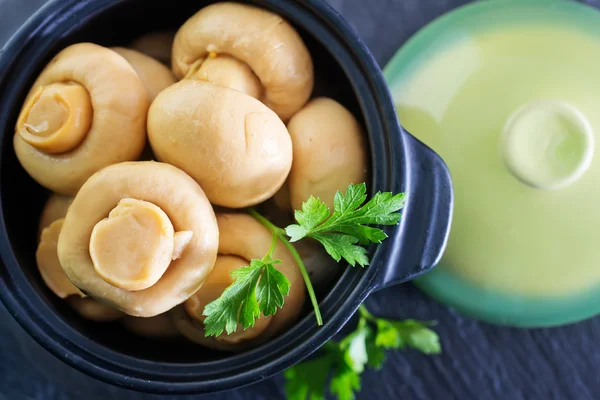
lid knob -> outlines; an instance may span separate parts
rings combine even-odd
[[[512,174],[525,183],[538,189],[551,190],[561,189],[574,182],[584,174],[591,162],[594,150],[594,138],[592,129],[586,118],[579,110],[568,104],[557,101],[537,101],[526,105],[513,113],[505,126],[502,141],[502,150],[505,162]]]

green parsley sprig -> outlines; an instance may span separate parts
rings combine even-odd
[[[274,265],[281,261],[271,258],[277,240],[281,241],[291,253],[304,279],[318,325],[323,324],[317,299],[304,263],[292,243],[306,237],[318,240],[336,261],[343,259],[353,266],[357,264],[364,267],[370,263],[364,246],[373,243],[381,243],[387,236],[383,230],[367,225],[395,225],[400,221],[401,215],[399,211],[405,206],[405,193],[395,194],[388,192],[378,192],[366,203],[366,183],[356,185],[350,184],[344,193],[337,192],[334,197],[334,208],[333,213],[324,202],[312,196],[302,205],[302,210],[295,210],[296,224],[290,225],[284,229],[277,227],[253,209],[249,209],[248,213],[270,230],[273,236],[273,244],[268,254],[261,260],[251,260],[250,265],[232,272],[232,277],[236,279],[223,293],[219,298],[206,305],[203,313],[206,317],[204,322],[206,336],[217,336],[225,330],[229,335],[240,325],[245,329],[252,327],[261,313],[266,316],[273,315],[284,303],[284,296],[289,293],[290,283],[284,275],[278,272]]]
[[[427,354],[441,354],[441,347],[439,338],[435,332],[429,328],[434,323],[411,320],[397,321],[374,317],[363,304],[359,309],[359,320],[356,329],[340,341],[329,341],[323,347],[317,357],[300,363],[284,371],[286,396],[288,400],[325,400],[327,385],[329,380],[329,391],[340,400],[353,400],[355,393],[361,389],[360,376],[367,366],[379,370],[385,361],[386,357],[385,351],[389,349],[398,349],[413,348]]]
[[[266,316],[274,315],[278,307],[282,307],[284,303],[284,296],[288,294],[290,289],[290,281],[273,266],[282,260],[273,259],[272,255],[278,238],[274,236],[268,253],[260,260],[252,259],[249,266],[232,271],[231,275],[235,280],[222,294],[218,299],[206,305],[203,313],[207,317],[204,322],[206,336],[219,336],[224,330],[229,334],[234,333],[240,323],[244,329],[254,326],[256,318],[262,313]]]
[[[373,243],[378,243],[387,238],[387,234],[379,228],[367,226],[371,224],[378,225],[397,225],[402,215],[398,212],[405,206],[405,193],[395,194],[388,192],[380,192],[376,194],[365,204],[366,198],[366,184],[362,183],[358,185],[349,185],[344,195],[338,191],[334,198],[334,209],[332,213],[324,202],[317,198],[311,196],[302,206],[302,210],[295,211],[295,218],[298,223],[288,226],[285,230],[292,243],[306,237],[312,238],[322,243],[328,253],[338,262],[342,257],[352,266],[358,264],[363,267],[369,264],[366,250],[363,246]]]

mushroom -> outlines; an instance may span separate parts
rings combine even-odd
[[[150,103],[163,90],[174,83],[176,80],[171,70],[161,63],[154,59],[140,52],[122,47],[112,47],[111,50],[115,51],[129,62],[136,72],[147,92]]]
[[[41,185],[59,194],[74,195],[85,181],[95,172],[108,165],[123,161],[137,159],[143,149],[146,133],[146,114],[149,105],[146,92],[135,71],[123,58],[111,50],[91,43],[80,43],[68,47],[55,56],[41,73],[29,92],[17,121],[13,143],[17,157],[26,171]]]
[[[57,244],[60,232],[63,225],[64,219],[62,218],[53,222],[47,227],[42,230],[41,239],[36,252],[36,259],[38,268],[43,280],[53,293],[62,299],[75,295],[85,298],[85,294],[80,291],[77,287],[73,285],[64,272],[59,261],[57,253]]]
[[[63,219],[67,212],[67,211],[73,200],[73,197],[69,196],[64,196],[52,194],[47,201],[43,209],[40,219],[38,231],[38,240],[41,239],[41,234],[43,229],[47,227],[53,222],[59,219]]]
[[[121,320],[127,330],[136,335],[149,338],[167,338],[181,335],[175,327],[169,314],[169,312],[152,317],[146,318],[127,316]]]
[[[365,182],[367,170],[367,156],[361,128],[358,122],[352,114],[339,103],[329,98],[318,98],[311,101],[289,121],[288,128],[293,144],[293,162],[288,181],[291,205],[296,210],[301,209],[303,203],[311,196],[318,197],[332,209],[335,192],[345,190],[350,183],[356,184]]]
[[[201,69],[204,62],[211,62],[210,57],[228,55],[238,60],[241,65],[246,64],[260,81],[263,88],[259,99],[279,115],[282,120],[287,120],[299,110],[310,97],[314,82],[312,59],[302,39],[293,27],[279,15],[257,7],[231,2],[221,2],[204,7],[184,23],[175,36],[172,52],[172,67],[175,74],[180,79],[195,69]]]
[[[69,305],[80,315],[89,320],[96,322],[111,322],[123,318],[124,314],[118,310],[89,297],[85,297],[69,296],[66,300]]]
[[[290,196],[289,185],[287,180],[278,191],[274,195],[272,199],[275,206],[281,210],[289,210],[292,208],[290,200]]]
[[[36,254],[37,265],[42,278],[50,290],[59,297],[65,299],[77,313],[88,319],[99,322],[108,322],[122,317],[123,313],[88,297],[69,281],[60,264],[57,253],[57,243],[67,210],[73,198],[54,195],[48,201],[42,213],[39,229],[42,233]]]
[[[266,318],[262,315],[256,321],[254,326],[244,330],[240,327],[230,335],[224,333],[216,337],[205,337],[202,320],[204,320],[203,311],[206,304],[218,298],[233,281],[231,274],[233,270],[249,265],[251,259],[262,259],[268,252],[272,242],[272,235],[270,231],[251,216],[244,214],[217,214],[220,235],[219,255],[213,269],[201,289],[188,299],[184,304],[183,310],[175,311],[173,315],[175,325],[183,335],[193,341],[208,347],[224,350],[238,350],[257,345],[276,335],[296,320],[303,306],[305,298],[305,285],[300,271],[291,254],[283,244],[278,241],[272,257],[283,262],[273,265],[288,278],[291,284],[289,295],[285,297],[284,306],[273,315]]]
[[[170,165],[156,162],[127,162],[106,167],[89,178],[77,194],[66,215],[58,244],[58,256],[63,269],[73,284],[90,296],[131,316],[152,317],[167,311],[186,300],[200,287],[214,265],[218,246],[218,228],[213,210],[200,186],[184,172]]]
[[[169,32],[163,31],[161,32],[152,32],[141,36],[134,40],[130,45],[131,48],[147,55],[157,60],[166,65],[170,65],[171,61],[171,51],[174,38],[174,32]]]
[[[222,54],[221,56],[213,55],[198,61],[191,66],[184,79],[193,79],[205,81],[221,86],[232,88],[247,94],[252,97],[259,99],[262,97],[263,89],[261,82],[248,65],[228,55]]]
[[[150,107],[148,118],[148,134],[153,151],[159,160],[175,165],[185,171],[199,183],[212,203],[231,208],[241,208],[260,203],[270,197],[281,187],[288,175],[292,162],[292,142],[285,126],[275,113],[257,100],[238,91],[199,81],[183,80],[171,86],[160,93]]]

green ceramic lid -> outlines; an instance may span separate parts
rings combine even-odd
[[[429,295],[466,314],[495,323],[526,327],[560,325],[591,317],[600,312],[600,110],[600,12],[579,3],[559,0],[487,0],[462,7],[438,19],[421,30],[399,50],[384,71],[396,103],[401,124],[410,132],[440,154],[447,163],[453,176],[455,195],[454,218],[447,249],[439,267],[416,282]]]

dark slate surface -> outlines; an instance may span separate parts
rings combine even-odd
[[[600,347],[596,339],[600,337],[600,318],[562,328],[529,330],[519,330],[492,326],[465,318],[430,300],[409,284],[375,293],[368,301],[368,306],[375,314],[397,318],[438,319],[437,329],[443,339],[444,355],[429,358],[414,352],[390,354],[384,369],[379,372],[369,371],[365,373],[359,399],[384,400],[404,398],[413,400],[436,399],[544,399],[577,400],[596,399],[600,397],[600,379],[597,374],[600,363]],[[98,382],[66,366],[46,352],[16,325],[4,308],[0,305],[0,399],[47,399],[52,400],[128,398],[134,400],[159,398],[122,390]],[[382,66],[407,38],[431,19],[465,2],[460,0],[330,0],[331,4],[344,15],[357,30]],[[44,0],[0,0],[0,44],[4,43],[10,35]],[[208,400],[277,399],[284,397],[281,388],[282,378],[278,376],[262,383],[235,391],[201,397]],[[589,0],[590,4],[600,7],[600,0]]]

